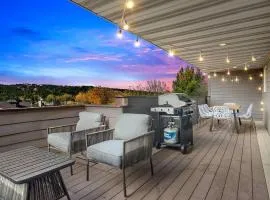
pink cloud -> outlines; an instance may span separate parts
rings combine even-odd
[[[91,55],[87,55],[79,57],[69,59],[65,60],[66,63],[79,62],[94,60],[99,61],[122,61],[122,56],[120,55],[108,55],[98,54],[95,54]]]
[[[96,86],[100,86],[112,88],[121,88],[125,89],[136,88],[137,85],[140,85],[145,86],[148,80],[143,80],[131,81],[127,81],[105,80],[94,80],[93,79],[92,84]],[[173,78],[163,78],[158,80],[165,82],[169,91],[173,90],[172,89],[172,81],[175,79]],[[150,78],[149,80],[151,80]]]

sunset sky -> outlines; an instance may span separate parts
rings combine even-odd
[[[21,1],[1,1],[0,26],[0,84],[29,83],[66,85],[99,85],[108,87],[125,88],[146,80],[155,79],[166,81],[170,83],[175,76],[180,66],[184,66],[187,64],[180,59],[168,57],[167,53],[160,49],[145,41],[141,41],[142,46],[136,49],[133,45],[136,36],[125,32],[122,40],[116,38],[116,26],[67,0],[48,0],[44,1],[28,0]]]

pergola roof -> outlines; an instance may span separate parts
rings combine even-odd
[[[125,17],[130,27],[129,31],[158,46],[168,52],[170,48],[175,51],[175,55],[205,71],[219,71],[235,67],[242,68],[246,61],[253,68],[261,67],[269,59],[270,51],[270,0],[167,0],[133,0],[135,4],[134,8],[126,12]],[[102,17],[120,26],[120,23],[123,9],[124,9],[125,0],[71,0],[74,2]],[[199,62],[198,58],[201,51],[205,61]],[[251,56],[253,55],[257,58],[257,62],[251,63]],[[228,54],[231,61],[228,65],[225,60]],[[220,46],[221,43],[226,43],[226,46]]]

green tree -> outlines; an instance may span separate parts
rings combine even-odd
[[[52,103],[53,102],[54,102],[56,98],[53,94],[49,94],[46,98],[46,100],[45,98],[46,102]]]
[[[205,95],[206,89],[206,83],[202,74],[199,69],[195,70],[193,67],[189,67],[189,66],[185,68],[180,68],[180,69],[176,76],[176,79],[177,80],[173,81],[173,92],[180,93],[184,93],[187,95],[192,96],[196,96]]]

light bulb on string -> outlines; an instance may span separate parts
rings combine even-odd
[[[262,89],[261,85],[260,87],[259,85],[258,90],[261,91]]]
[[[174,56],[174,52],[171,48],[168,53],[169,57],[173,57]]]
[[[217,75],[215,71],[213,75],[215,78]]]
[[[124,30],[128,30],[129,28],[129,26],[126,20],[122,21],[124,22],[123,28]]]
[[[209,79],[211,79],[211,75],[209,73],[208,78]]]
[[[135,42],[134,41],[134,46],[137,47],[138,47],[140,46],[140,42],[138,36],[137,37],[137,38]]]
[[[229,64],[230,62],[229,56],[227,55],[226,59],[226,63]]]
[[[236,75],[235,82],[239,82],[239,80],[237,76]]]
[[[259,103],[262,105],[264,105],[264,102],[262,101]]]
[[[250,74],[249,79],[249,80],[253,80],[253,78]]]
[[[258,76],[263,77],[263,73],[259,73],[261,74]]]
[[[264,108],[259,109],[262,111],[264,111]]]
[[[134,6],[134,2],[131,0],[127,0],[126,2],[126,6],[128,9],[132,9]]]
[[[227,74],[229,77],[230,73],[229,69],[228,68]]]
[[[202,55],[202,52],[200,50],[199,60],[200,62],[204,61],[204,59]]]
[[[123,34],[122,29],[119,28],[118,32],[117,30],[117,36],[120,40],[121,39],[123,38]]]
[[[246,72],[248,69],[246,63],[244,69]]]
[[[223,82],[225,82],[225,78],[223,76],[221,80]]]
[[[251,60],[253,61],[251,62],[256,62],[256,58],[252,55]]]

